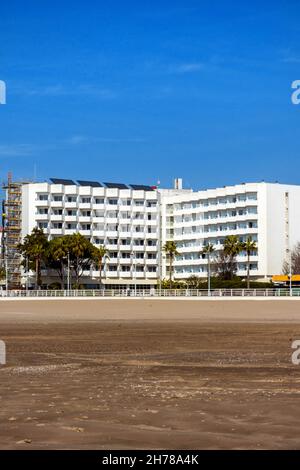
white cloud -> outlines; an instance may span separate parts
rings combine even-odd
[[[41,87],[31,88],[14,89],[19,93],[26,94],[32,96],[47,96],[51,97],[70,96],[80,96],[87,95],[98,98],[103,99],[112,99],[116,98],[116,93],[112,90],[94,85],[90,84],[86,84],[76,85],[71,84],[68,86],[60,84],[53,85]]]
[[[3,144],[1,145],[0,146],[0,157],[23,157],[30,156],[35,153],[36,147],[30,144]]]

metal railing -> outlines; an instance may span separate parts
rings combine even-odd
[[[200,298],[207,297],[211,298],[232,297],[246,298],[257,297],[300,297],[300,287],[291,289],[287,288],[265,289],[213,289],[209,290],[195,289],[124,289],[70,290],[4,290],[0,291],[0,298],[61,298],[72,297],[81,298],[79,297],[91,298],[95,297],[106,298],[130,297],[137,298],[157,297],[168,298],[189,298],[193,297]]]

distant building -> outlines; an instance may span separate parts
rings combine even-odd
[[[245,241],[249,236],[256,242],[258,250],[251,255],[251,262],[250,271],[252,279],[270,279],[272,275],[281,273],[283,263],[289,256],[289,251],[300,239],[300,186],[294,185],[274,184],[262,182],[244,184],[194,192],[179,192],[161,191],[161,203],[160,207],[161,225],[161,241],[162,245],[168,240],[175,240],[180,254],[174,262],[174,279],[186,279],[193,274],[202,277],[207,276],[207,260],[201,256],[200,252],[207,243],[213,244],[217,253],[222,247],[225,238],[229,235],[237,235],[240,240]],[[238,265],[238,276],[246,276],[246,253],[242,253],[237,257]],[[168,262],[162,253],[161,260],[163,278],[168,275]]]
[[[48,182],[22,184],[22,204],[21,229],[23,238],[37,226],[43,229],[49,240],[55,237],[79,232],[97,246],[104,245],[109,251],[109,258],[105,261],[103,271],[103,283],[108,287],[129,287],[135,285],[145,288],[154,287],[159,280],[169,276],[169,262],[162,249],[167,240],[174,240],[177,244],[179,255],[174,262],[174,279],[184,280],[193,275],[203,278],[207,277],[207,261],[200,253],[207,243],[213,244],[217,254],[222,248],[225,237],[236,234],[242,242],[250,236],[257,244],[258,250],[251,255],[251,279],[264,280],[282,272],[283,261],[288,259],[289,251],[300,239],[300,186],[265,183],[249,183],[199,191],[183,189],[181,178],[175,180],[174,189],[159,189],[149,186],[52,179]],[[93,270],[83,273],[82,282],[86,287],[94,287],[98,285],[99,272]],[[239,276],[246,276],[246,253],[241,253],[237,258]],[[55,280],[55,273],[48,273],[47,284]]]
[[[22,233],[23,237],[32,231],[35,226],[42,228],[49,239],[79,232],[97,246],[104,245],[109,251],[109,259],[105,261],[103,271],[103,283],[109,287],[122,287],[135,284],[146,288],[156,285],[158,273],[158,253],[159,225],[158,192],[150,186],[91,182],[53,179],[48,183],[39,183],[23,184],[22,189]],[[98,286],[99,272],[95,271],[88,271],[83,275],[82,283],[89,287]]]

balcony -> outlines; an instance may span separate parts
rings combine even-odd
[[[127,252],[132,250],[132,248],[130,244],[129,245],[125,245],[119,244],[118,247],[119,251],[125,251]]]
[[[131,232],[125,231],[124,232],[120,230],[119,233],[120,238],[131,238]]]
[[[106,271],[105,275],[103,277],[104,279],[108,278],[107,279],[113,278],[114,279],[119,278],[119,274],[118,271]]]
[[[79,208],[82,209],[91,209],[92,203],[91,205],[91,201],[90,203],[79,202]]]
[[[157,272],[146,272],[146,279],[157,279],[158,277],[158,276]]]
[[[48,207],[49,205],[49,201],[47,200],[36,200],[35,202],[35,206],[38,207]]]
[[[91,236],[91,229],[87,230],[88,229],[83,229],[79,228],[79,230],[78,230],[81,235],[86,236]]]
[[[61,214],[52,214],[51,217],[51,221],[56,222],[62,222],[63,218],[63,215]]]
[[[53,201],[52,199],[51,203],[51,207],[54,208],[58,208],[62,209],[64,205],[63,201]]]
[[[132,262],[131,257],[127,258],[124,258],[120,257],[119,260],[120,264],[123,265],[131,265]]]
[[[60,229],[56,228],[50,228],[50,232],[49,230],[50,235],[58,235],[62,236],[63,229],[61,227]]]
[[[65,229],[64,234],[67,235],[71,235],[77,232],[77,229],[75,228],[73,229]]]
[[[145,248],[146,252],[151,252],[155,251],[156,253],[157,249],[157,246],[146,246]]]
[[[90,223],[91,221],[91,216],[84,216],[80,215],[79,218],[79,222],[84,223]]]
[[[36,220],[39,221],[44,221],[48,220],[49,215],[47,214],[43,214],[37,213],[35,216]]]
[[[114,230],[107,230],[106,232],[106,236],[112,238],[118,238],[118,231],[116,230],[112,231]]]
[[[93,229],[93,236],[98,237],[103,237],[105,236],[105,232],[102,228],[102,230],[97,229]]]

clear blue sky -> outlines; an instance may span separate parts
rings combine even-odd
[[[291,82],[300,78],[300,1],[199,1],[187,0],[99,1],[91,0],[57,1],[9,0],[0,3],[0,79],[7,83],[7,105],[0,105],[0,161],[2,179],[9,169],[19,178],[33,178],[35,165],[38,179],[46,179],[51,176],[134,183],[155,184],[159,178],[162,186],[169,186],[174,176],[182,176],[187,187],[201,188],[261,180],[300,183],[300,107],[291,104]]]

